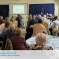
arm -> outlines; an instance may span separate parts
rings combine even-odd
[[[33,25],[31,25],[30,28],[33,28]]]

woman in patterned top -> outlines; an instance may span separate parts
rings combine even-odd
[[[38,33],[35,40],[36,42],[36,44],[31,44],[30,46],[30,50],[53,50],[53,48],[49,46],[46,46],[46,41],[47,43],[46,36],[46,35],[42,33]]]

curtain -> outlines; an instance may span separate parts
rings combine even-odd
[[[0,5],[0,16],[3,16],[4,20],[6,16],[7,18],[9,15],[9,5]]]
[[[32,12],[31,14],[33,15],[37,14],[41,14],[41,12],[44,14],[48,13],[54,15],[54,4],[30,4],[29,7],[30,10],[31,8]],[[29,12],[29,14],[30,14],[30,13]]]

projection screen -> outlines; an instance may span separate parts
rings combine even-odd
[[[20,3],[22,4],[9,4],[9,14],[28,14],[28,4],[24,4]]]

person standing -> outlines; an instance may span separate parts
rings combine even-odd
[[[20,25],[20,23],[23,18],[22,17],[19,13],[18,16],[16,19],[18,22],[18,28]]]
[[[38,20],[35,19],[36,17],[37,16],[33,15],[33,19],[31,20],[30,20],[27,31],[25,38],[26,39],[30,38],[31,37],[33,33],[33,29],[31,28],[30,27],[30,26],[38,23]]]

